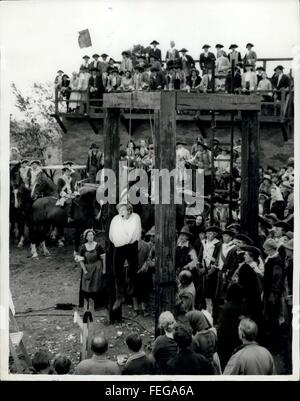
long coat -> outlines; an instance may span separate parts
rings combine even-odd
[[[208,52],[206,57],[206,53],[201,53],[199,57],[199,62],[201,70],[205,72],[207,68],[207,67],[211,67],[214,63],[216,59],[214,54],[212,52]]]

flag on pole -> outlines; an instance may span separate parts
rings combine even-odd
[[[82,48],[93,46],[92,45],[90,34],[88,29],[86,29],[81,31],[80,30],[78,39],[79,47]]]

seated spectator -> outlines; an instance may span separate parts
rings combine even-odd
[[[56,374],[61,375],[67,374],[70,372],[71,364],[71,360],[65,356],[59,356],[54,360],[53,364]]]
[[[214,87],[213,70],[211,66],[207,66],[206,69],[207,72],[202,76],[202,80],[199,88],[201,92],[208,93],[214,92],[215,88]]]
[[[104,336],[99,335],[92,339],[91,348],[93,354],[91,358],[81,361],[77,366],[75,372],[76,375],[120,375],[121,373],[120,369],[117,363],[111,361],[107,359],[105,355],[108,349],[108,342]]]
[[[255,65],[257,60],[257,56],[256,52],[251,49],[255,46],[251,43],[248,43],[246,46],[247,51],[243,59],[243,63],[245,67],[248,63],[249,64],[253,66],[253,69],[255,69]]]
[[[180,62],[179,64],[178,62],[174,64],[174,72],[171,81],[173,89],[178,90],[184,90],[186,87],[186,76],[181,67]]]
[[[165,80],[164,76],[159,70],[157,67],[151,67],[151,73],[150,77],[149,86],[150,90],[161,90],[164,88],[165,84]]]
[[[143,90],[147,88],[149,83],[148,76],[145,72],[144,67],[141,67],[140,65],[136,65],[134,69],[133,82],[133,89],[138,91]]]
[[[131,71],[127,70],[122,77],[121,80],[120,90],[125,92],[129,92],[133,90],[134,88],[133,83],[133,79],[131,75]]]
[[[199,71],[194,68],[192,68],[190,72],[190,74],[187,78],[187,82],[188,90],[191,91],[195,91],[199,89],[200,88],[201,78],[199,75]]]
[[[272,375],[276,374],[274,362],[273,358],[269,351],[266,348],[259,346],[255,340],[257,335],[257,326],[255,322],[250,319],[245,318],[241,320],[238,328],[238,332],[242,345],[236,349],[227,364],[224,371],[224,375]]]
[[[174,332],[174,328],[176,323],[175,319],[172,313],[168,311],[160,313],[158,325],[161,330],[162,330],[163,334],[158,336],[153,343],[152,352],[153,357],[155,358],[157,370],[157,374],[167,374],[166,367],[169,360],[176,355],[177,351],[177,345],[173,337]]]
[[[50,356],[47,351],[42,350],[35,353],[33,358],[32,361],[33,374],[47,374],[45,375],[53,374],[53,371],[51,367],[51,360]]]
[[[192,330],[193,334],[193,339],[191,347],[193,351],[202,355],[210,362],[213,367],[216,374],[221,374],[221,370],[218,355],[216,355],[217,345],[217,334],[216,330],[210,323],[203,312],[199,310],[195,310],[187,313],[187,318]]]
[[[126,73],[124,72],[128,71],[133,72],[133,66],[132,61],[130,57],[130,55],[128,51],[124,51],[120,54],[122,54],[123,58],[120,65],[120,72]]]
[[[257,76],[255,72],[254,70],[253,72],[253,67],[252,65],[248,63],[249,64],[245,64],[245,71],[242,75],[242,92],[248,93],[252,92],[256,89],[257,85]]]
[[[113,68],[115,69],[112,69],[108,77],[106,89],[107,89],[107,92],[116,91],[118,91],[121,84],[121,78],[119,74],[119,72],[117,68]]]
[[[126,342],[130,355],[128,358],[122,371],[122,375],[149,375],[155,373],[155,359],[151,356],[146,354],[142,349],[142,340],[140,335],[136,333],[127,335]]]
[[[167,373],[175,375],[214,375],[214,370],[212,366],[209,362],[202,354],[196,353],[191,349],[192,339],[192,334],[190,329],[182,325],[176,325],[174,332],[174,339],[177,344],[178,350],[177,354],[173,358],[168,361],[167,366]]]
[[[267,78],[267,74],[264,72],[262,72],[261,77],[261,78],[258,83],[257,90],[257,91],[261,92],[260,91],[266,92],[264,91],[270,91],[267,93],[262,94],[262,101],[272,101],[272,86],[271,81]],[[257,78],[258,80],[258,75]]]

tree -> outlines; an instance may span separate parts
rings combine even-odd
[[[18,119],[11,117],[10,126],[10,130],[11,142],[15,144],[21,151],[22,155],[29,155],[33,157],[42,158],[46,159],[49,154],[49,149],[54,149],[60,146],[62,135],[59,126],[51,116],[55,111],[53,91],[53,85],[50,83],[34,83],[29,96],[25,96],[19,91],[14,83],[11,86],[16,99],[15,106],[21,111],[22,119]]]

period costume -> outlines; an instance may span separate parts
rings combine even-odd
[[[205,51],[201,53],[199,57],[199,62],[201,70],[205,73],[207,72],[207,68],[212,68],[214,64],[216,59],[214,54],[213,53],[208,51]],[[205,45],[201,48],[206,49],[207,49],[211,46]]]

